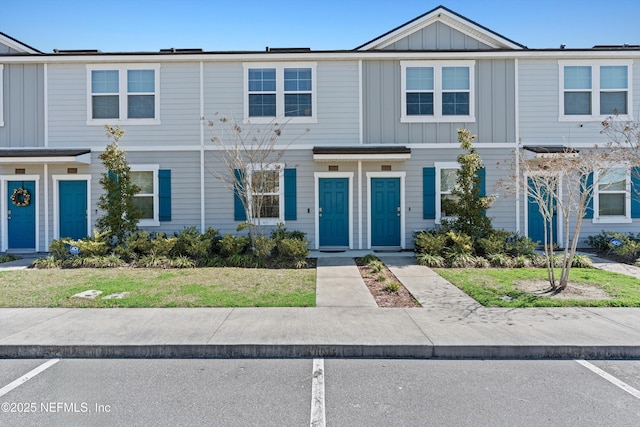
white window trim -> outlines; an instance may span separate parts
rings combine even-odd
[[[278,119],[286,120],[287,123],[318,123],[317,98],[317,62],[275,63],[268,63],[243,63],[243,87],[244,123],[266,124],[271,123]],[[284,104],[284,68],[310,68],[312,75],[312,88],[311,92],[312,98],[312,115],[308,117],[285,117]],[[260,68],[270,68],[276,70],[276,117],[249,117],[249,98],[248,81],[249,69],[257,69]]]
[[[633,74],[632,69],[633,61],[629,60],[592,60],[588,61],[580,60],[573,60],[569,61],[558,61],[559,69],[559,121],[569,122],[592,121],[601,121],[612,115],[610,114],[600,114],[600,66],[627,66],[627,114],[621,114],[617,116],[624,120],[633,120]],[[592,73],[592,86],[590,90],[591,94],[592,111],[592,115],[564,115],[564,100],[564,70],[566,66],[587,66],[591,67]]]
[[[3,88],[4,86],[3,81],[4,69],[4,65],[0,63],[0,127],[4,127],[4,93]]]
[[[285,205],[284,194],[284,174],[285,164],[272,164],[263,166],[255,165],[250,165],[248,169],[248,174],[247,185],[249,190],[251,189],[253,173],[261,171],[277,170],[279,173],[279,189],[278,193],[279,201],[279,218],[260,218],[260,225],[275,225],[279,223],[285,223],[284,214]],[[252,191],[247,191],[248,202],[250,217],[249,221],[256,223],[258,219],[254,217],[252,210],[252,201],[253,193]],[[273,193],[263,193],[268,195]]]
[[[87,174],[67,174],[65,175],[52,175],[53,187],[54,210],[53,212],[54,228],[53,239],[60,239],[60,208],[59,185],[59,181],[87,181],[87,236],[91,236],[92,230],[92,218],[91,211],[92,213],[91,188],[91,175]]]
[[[434,165],[436,170],[435,171],[436,174],[435,179],[436,194],[435,207],[436,212],[435,223],[440,225],[444,219],[450,219],[455,218],[450,216],[448,217],[442,217],[441,195],[442,195],[440,188],[441,188],[441,169],[460,169],[460,164],[457,162],[435,162]]]
[[[86,123],[88,126],[121,125],[157,125],[161,124],[160,115],[160,64],[125,64],[121,65],[101,64],[92,64],[86,66],[87,70],[87,119]],[[155,86],[154,90],[155,114],[155,118],[151,119],[130,119],[126,117],[128,109],[127,98],[128,93],[127,88],[127,70],[155,70],[154,80]],[[97,70],[114,71],[119,71],[119,105],[120,119],[94,119],[92,116],[92,83],[91,76],[92,72]]]
[[[597,224],[621,224],[632,223],[631,212],[631,170],[627,167],[623,166],[626,170],[625,199],[625,209],[626,215],[612,215],[600,216],[599,209],[600,182],[599,177],[600,173],[597,171],[593,172],[594,185],[592,202],[593,206],[593,216],[592,223]],[[618,166],[612,166],[612,168],[623,168]],[[619,193],[622,191],[615,191],[614,193]]]
[[[159,180],[158,176],[159,172],[159,165],[143,164],[137,165],[130,165],[130,172],[153,172],[153,187],[154,193],[152,194],[153,198],[153,219],[141,219],[138,225],[142,227],[156,226],[160,226],[159,215]]]
[[[463,122],[467,123],[476,121],[475,114],[475,61],[469,60],[467,61],[401,61],[401,123],[419,123],[442,122],[450,123]],[[434,70],[434,112],[433,116],[418,116],[406,114],[406,96],[407,92],[406,83],[406,69],[412,67],[432,67]],[[469,115],[442,115],[442,67],[469,67]]]

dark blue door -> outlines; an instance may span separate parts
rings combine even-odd
[[[537,201],[530,196],[528,196],[528,213],[527,217],[528,221],[528,237],[535,242],[538,242],[541,246],[544,242],[544,230],[545,220],[541,212]],[[550,223],[547,224],[547,233],[551,233],[547,239],[550,237],[552,242],[557,242],[557,220],[555,204],[551,199],[549,203],[553,205],[552,207],[554,214]],[[531,180],[529,180],[527,185],[532,186]]]
[[[401,242],[400,230],[401,232],[400,222],[401,218],[400,195],[400,178],[372,178],[371,181],[371,246],[400,246]]]
[[[35,204],[36,198],[35,181],[8,181],[8,210],[7,214],[8,224],[8,249],[36,249],[35,238],[36,229],[35,224],[36,216]]]
[[[87,236],[87,181],[59,181],[59,194],[60,230],[59,234],[61,238],[65,237],[69,237],[73,239],[79,239]]]
[[[349,187],[348,178],[319,178],[319,245],[323,247],[349,247],[349,198],[348,189]]]

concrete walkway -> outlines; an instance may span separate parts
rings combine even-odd
[[[422,304],[423,308],[383,309],[372,305],[351,258],[328,257],[318,262],[318,308],[235,308],[119,309],[50,309],[44,308],[0,309],[0,358],[31,357],[73,357],[92,358],[115,357],[194,358],[213,357],[220,358],[355,357],[370,358],[389,357],[412,358],[640,358],[640,308],[546,308],[524,309],[484,308],[427,268],[416,265],[413,257],[378,255]]]

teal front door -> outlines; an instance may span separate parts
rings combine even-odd
[[[25,249],[36,250],[36,213],[35,204],[36,198],[35,181],[8,181],[8,208],[7,212],[8,230],[8,249]]]
[[[401,246],[401,217],[400,194],[400,178],[371,178],[371,246]]]
[[[319,178],[319,246],[324,247],[349,247],[349,185],[348,178]]]
[[[527,217],[528,225],[527,229],[529,238],[533,241],[541,245],[545,242],[544,231],[545,223],[545,219],[536,200],[532,197],[528,195],[528,210]],[[551,207],[553,214],[551,221],[547,221],[547,242],[551,241],[557,243],[557,220],[555,204],[552,200],[548,202],[554,206]],[[530,187],[532,185],[531,180],[527,181]]]
[[[87,181],[78,181],[74,180],[70,181],[61,181],[59,183],[59,234],[60,238],[67,237],[74,239],[79,239],[87,236]]]

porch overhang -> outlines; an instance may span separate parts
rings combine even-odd
[[[313,159],[318,162],[341,161],[404,161],[410,159],[411,155],[411,149],[405,146],[390,145],[380,146],[374,146],[317,146],[313,148]]]
[[[538,145],[534,146],[528,145],[522,148],[535,154],[536,158],[543,158],[566,157],[577,157],[579,152],[580,151],[573,148],[560,145]]]
[[[91,164],[91,149],[69,149],[47,148],[4,148],[0,150],[0,164],[35,164],[68,163]]]

